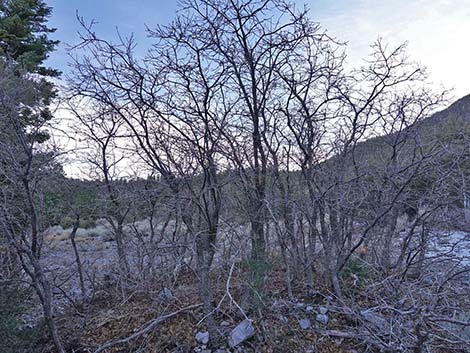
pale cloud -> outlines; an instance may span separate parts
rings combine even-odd
[[[403,0],[385,1],[363,0],[320,1],[310,0],[311,15],[314,20],[319,22],[332,35],[341,40],[348,42],[348,61],[355,65],[359,64],[369,51],[369,45],[380,36],[388,43],[395,46],[404,42],[409,42],[408,50],[410,57],[428,68],[431,80],[437,85],[441,84],[447,88],[454,88],[454,94],[456,98],[470,93],[470,0],[419,0],[409,1]]]
[[[447,88],[455,88],[454,94],[456,98],[470,93],[470,0],[291,0],[301,7],[306,3],[311,9],[311,17],[340,40],[348,42],[348,61],[356,66],[368,54],[370,44],[380,36],[392,46],[408,41],[410,57],[428,68],[432,79],[437,84],[441,83]],[[54,9],[54,14],[51,19],[51,25],[59,28],[54,37],[65,43],[77,44],[78,39],[76,32],[79,28],[75,16],[76,10],[88,20],[95,19],[99,21],[96,30],[105,37],[116,38],[116,25],[125,37],[133,31],[139,44],[138,49],[139,54],[143,54],[152,41],[146,37],[145,24],[151,27],[159,23],[166,23],[174,17],[177,1],[158,0],[47,0]],[[51,55],[50,64],[67,72],[64,44],[57,51]]]

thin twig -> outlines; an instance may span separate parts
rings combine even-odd
[[[108,342],[103,345],[93,353],[99,353],[116,345],[120,344],[124,344],[129,342],[151,331],[157,326],[164,321],[181,313],[190,310],[200,307],[203,303],[199,303],[182,308],[174,312],[164,315],[152,320],[147,323],[140,329],[136,332],[126,338],[119,339]]]

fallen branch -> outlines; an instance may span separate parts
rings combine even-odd
[[[130,337],[114,340],[106,343],[96,350],[94,353],[99,353],[116,345],[123,344],[127,343],[151,331],[157,326],[164,321],[181,313],[190,310],[200,307],[202,303],[196,304],[185,307],[178,310],[174,312],[164,315],[152,320],[147,323],[140,329],[136,332],[129,336]]]
[[[384,342],[376,340],[372,338],[368,335],[364,335],[363,333],[355,332],[350,332],[335,330],[317,330],[318,333],[323,335],[335,337],[346,338],[357,339],[378,348],[382,351],[390,352],[394,352],[399,351],[397,348],[387,344]]]

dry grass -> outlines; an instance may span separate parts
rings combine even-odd
[[[76,234],[76,242],[82,241],[86,238],[109,237],[112,233],[109,228],[104,225],[98,224],[96,227],[87,229],[79,228]],[[69,239],[72,229],[70,228],[64,229],[60,226],[51,227],[44,232],[44,238],[46,242],[53,243],[64,241]]]
[[[76,353],[92,352],[99,346],[111,340],[127,337],[135,332],[147,322],[155,318],[183,307],[200,302],[197,290],[197,279],[191,271],[181,274],[178,284],[173,290],[176,299],[168,303],[158,301],[159,287],[152,292],[131,292],[124,299],[119,292],[109,291],[113,286],[107,286],[100,291],[87,310],[87,319],[82,331],[83,317],[69,312],[70,317],[64,321],[73,326],[66,326],[62,329]],[[266,287],[265,305],[248,314],[254,319],[253,323],[257,331],[257,335],[244,343],[242,352],[258,352],[263,353],[306,352],[310,349],[316,352],[337,353],[349,353],[352,346],[351,342],[320,338],[314,330],[303,331],[299,328],[296,314],[288,311],[283,311],[272,306],[273,301],[285,297],[281,294],[273,292],[279,282],[283,281],[283,273],[281,269],[275,269],[270,273],[269,283]],[[108,353],[127,352],[157,353],[172,352],[194,352],[199,345],[195,339],[195,332],[205,330],[204,323],[197,327],[198,321],[203,317],[202,308],[189,313],[185,313],[166,321],[150,334],[140,338],[126,346],[117,346],[107,351]],[[225,301],[215,316],[217,322],[228,321],[231,325],[224,329],[226,338],[234,326],[243,319],[234,306]],[[242,282],[246,272],[238,273],[238,278],[233,278],[232,290],[235,298],[240,298],[243,293]],[[220,300],[224,294],[225,282],[219,279],[225,275],[214,273],[213,283],[216,287],[216,302]],[[296,290],[304,294],[305,290],[300,284]],[[224,342],[217,347],[227,347]],[[288,317],[287,323],[282,317]],[[316,298],[310,298],[313,302]],[[258,313],[262,313],[262,319]]]

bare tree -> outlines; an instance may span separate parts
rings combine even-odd
[[[367,322],[355,310],[354,295],[349,298],[346,268],[355,261],[366,262],[383,282],[371,284],[366,291],[379,298],[379,288],[385,292],[386,301],[403,316],[408,315],[391,296],[394,285],[405,293],[404,281],[416,275],[421,282],[428,263],[436,213],[457,202],[446,179],[461,179],[456,185],[465,186],[466,173],[455,173],[456,166],[461,167],[465,148],[449,156],[441,140],[422,134],[425,119],[445,101],[446,92],[436,93],[428,87],[426,72],[407,58],[405,45],[390,49],[379,40],[370,47],[372,52],[362,67],[351,70],[346,69],[344,47],[310,20],[306,9],[300,11],[282,1],[237,1],[200,0],[184,2],[175,20],[169,26],[161,26],[148,30],[155,43],[141,61],[136,56],[132,37],[113,43],[100,38],[82,21],[84,31],[79,49],[87,54],[74,59],[74,74],[70,81],[70,93],[84,102],[87,109],[97,109],[103,116],[91,119],[88,129],[92,139],[108,140],[95,134],[95,129],[112,124],[105,135],[113,140],[122,135],[121,149],[134,154],[145,166],[145,171],[162,181],[170,195],[162,233],[166,230],[170,218],[184,224],[184,231],[194,241],[199,291],[211,337],[217,337],[214,301],[210,274],[213,262],[218,261],[217,246],[230,241],[220,221],[249,230],[234,242],[239,248],[226,256],[232,263],[247,255],[243,245],[247,238],[251,244],[248,287],[262,299],[269,255],[281,255],[287,270],[286,283],[289,296],[294,297],[293,281],[306,279],[312,287],[318,280],[326,282],[340,305],[339,311],[356,321]],[[420,319],[412,322],[412,338],[395,341],[403,331],[397,330],[390,340],[366,337],[361,333],[342,333],[343,337],[359,337],[382,349],[397,350],[401,347],[424,347],[431,320],[424,312],[426,306],[437,312],[443,309],[433,300],[422,299],[412,312]],[[460,269],[450,269],[442,278],[446,283],[461,274]],[[155,198],[150,198],[151,240],[155,239],[153,224]],[[425,291],[426,298],[442,291],[440,286],[434,291]],[[424,179],[428,186],[419,188]]]
[[[81,147],[84,150],[86,162],[90,168],[89,172],[91,177],[102,181],[105,198],[110,200],[105,206],[105,217],[112,228],[114,236],[116,241],[119,265],[124,274],[129,274],[130,270],[125,247],[124,234],[123,228],[131,206],[130,200],[125,197],[128,193],[123,191],[123,187],[119,187],[120,169],[123,162],[129,160],[125,151],[117,146],[124,133],[123,128],[124,123],[117,115],[110,112],[104,107],[96,107],[96,112],[91,112],[76,101],[71,100],[69,106],[70,110],[80,123],[77,127],[80,135],[77,137],[86,145]]]
[[[75,93],[88,97],[91,103],[96,102],[106,106],[112,114],[116,114],[127,127],[128,134],[134,143],[135,150],[145,163],[164,180],[178,202],[178,212],[187,230],[195,239],[197,264],[201,297],[207,314],[213,313],[213,303],[209,272],[214,256],[220,208],[220,185],[218,181],[218,164],[219,142],[229,108],[224,103],[220,89],[222,78],[219,70],[209,74],[207,70],[209,64],[204,57],[207,45],[200,39],[192,39],[191,32],[186,31],[184,20],[180,19],[169,26],[158,28],[151,33],[159,43],[151,50],[144,66],[137,63],[132,55],[132,41],[124,42],[117,46],[97,38],[89,31],[85,33],[84,44],[96,55],[94,61],[76,62],[77,69],[85,75],[91,75],[96,79],[89,85],[78,79],[72,84]],[[209,328],[213,337],[218,335],[213,318],[210,314],[207,319]]]
[[[379,41],[375,46],[369,65],[348,76],[342,73],[342,56],[319,54],[335,52],[332,50],[323,50],[310,56],[301,64],[294,55],[284,67],[283,79],[290,93],[282,110],[288,119],[288,126],[300,157],[297,161],[301,169],[313,206],[312,225],[316,228],[319,223],[318,235],[323,247],[324,270],[326,270],[337,295],[341,296],[338,275],[352,253],[360,246],[377,223],[385,217],[397,218],[399,199],[408,184],[418,172],[421,162],[430,156],[415,153],[413,158],[398,166],[397,149],[406,147],[406,153],[410,153],[411,130],[405,130],[431,112],[443,99],[440,95],[433,96],[425,89],[420,94],[419,87],[409,95],[405,94],[399,95],[400,87],[410,83],[424,82],[425,77],[421,70],[404,60],[403,46],[389,53]],[[362,235],[353,239],[353,224],[359,220],[356,211],[367,198],[367,194],[374,192],[372,188],[362,186],[376,167],[391,175],[382,178],[395,189],[383,189],[390,202],[381,202],[377,211],[362,230]],[[363,158],[370,152],[361,149],[362,141],[387,133],[391,134],[391,152],[383,150],[385,159],[376,164]],[[389,224],[389,234],[394,233],[395,229],[393,220]]]

